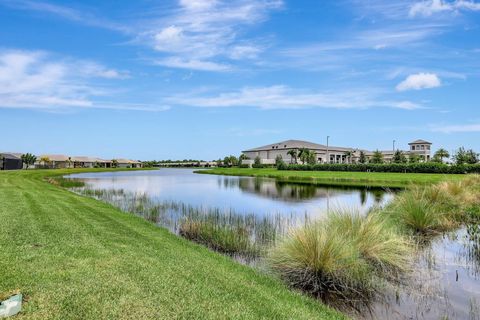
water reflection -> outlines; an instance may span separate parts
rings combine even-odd
[[[289,215],[294,214],[316,218],[320,217],[331,208],[338,207],[354,207],[364,212],[374,205],[380,205],[392,198],[390,190],[362,188],[344,188],[282,182],[267,178],[220,176],[194,174],[192,170],[184,169],[164,169],[156,171],[144,171],[84,174],[70,176],[80,178],[92,189],[121,189],[128,192],[143,193],[155,201],[160,202],[165,201],[182,202],[192,206],[207,208],[232,209],[240,213],[252,213],[265,216],[277,214]]]

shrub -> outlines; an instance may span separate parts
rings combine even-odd
[[[406,173],[428,173],[453,174],[480,173],[480,164],[468,165],[449,165],[441,163],[431,162],[427,162],[425,163],[400,163],[378,164],[371,163],[365,164],[360,163],[354,164],[321,164],[309,165],[291,164],[280,167],[280,170],[316,171],[338,171],[361,172],[383,172]]]
[[[378,279],[391,277],[408,269],[411,248],[409,241],[394,229],[386,219],[381,217],[378,212],[373,212],[365,217],[356,212],[339,211],[330,215],[324,220],[309,224],[301,228],[295,230],[273,249],[268,261],[273,270],[291,285],[318,296],[324,296],[330,294],[339,294],[343,296],[369,296],[377,290]]]

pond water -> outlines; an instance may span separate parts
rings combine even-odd
[[[202,221],[205,217],[216,224],[243,226],[258,247],[269,246],[290,228],[320,218],[329,211],[341,208],[353,208],[366,213],[371,207],[384,205],[394,197],[391,190],[376,188],[331,187],[308,184],[286,183],[267,178],[239,177],[196,174],[190,169],[164,169],[153,171],[133,171],[77,174],[68,176],[85,182],[86,186],[74,191],[111,203],[125,211],[134,213],[179,234],[180,223],[185,218]],[[455,232],[432,239],[419,250],[414,271],[405,284],[387,287],[383,297],[354,308],[341,307],[342,311],[349,313],[353,318],[370,319],[480,319],[480,231],[478,226],[470,226]],[[241,262],[257,266],[258,259],[235,256]]]

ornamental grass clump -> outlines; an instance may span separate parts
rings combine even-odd
[[[449,218],[448,211],[443,210],[443,208],[428,200],[423,192],[417,193],[412,191],[404,193],[397,198],[393,205],[389,207],[386,211],[392,219],[402,225],[416,233],[425,234],[435,233],[447,230],[453,227],[453,223]]]
[[[387,220],[379,216],[379,212],[373,212],[365,217],[356,212],[339,211],[329,215],[325,219],[294,230],[281,242],[273,248],[268,260],[271,267],[279,276],[292,286],[303,290],[316,296],[323,297],[330,295],[339,295],[350,299],[371,297],[376,291],[383,279],[392,279],[409,268],[412,247],[408,239],[404,237],[393,228]]]

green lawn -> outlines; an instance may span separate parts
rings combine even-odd
[[[282,171],[274,168],[268,169],[229,168],[228,168],[215,168],[206,170],[199,170],[198,173],[211,174],[241,176],[254,176],[275,178],[279,180],[286,181],[305,182],[318,184],[335,185],[363,186],[386,187],[403,187],[413,183],[417,184],[436,183],[445,180],[458,180],[463,179],[466,175],[425,174],[421,173],[387,173],[365,172],[344,172],[322,171],[290,171],[286,170]]]
[[[23,311],[16,319],[273,319],[342,319],[341,315],[329,309],[317,301],[290,290],[278,281],[251,268],[241,265],[228,258],[178,237],[140,218],[122,212],[111,206],[93,199],[79,196],[43,181],[46,175],[63,174],[77,170],[0,172],[0,299],[17,290],[26,295]]]

